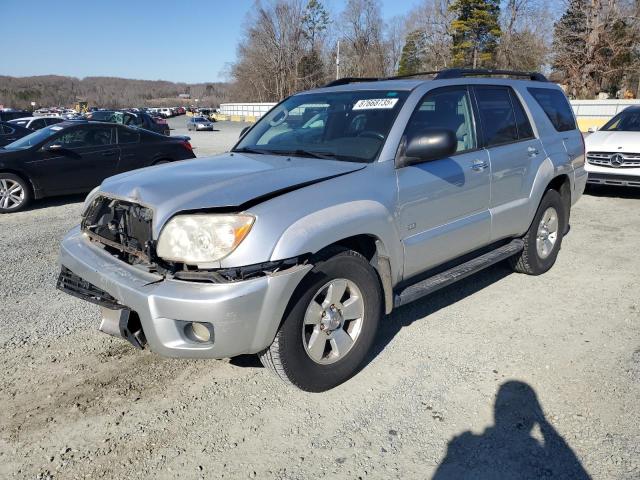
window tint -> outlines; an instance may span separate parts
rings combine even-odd
[[[505,87],[476,87],[475,89],[485,142],[486,147],[508,143],[518,140],[518,132],[515,117],[510,98],[510,89]]]
[[[447,88],[435,90],[426,94],[410,119],[405,132],[408,141],[412,137],[429,128],[441,128],[453,131],[457,138],[457,153],[475,149],[477,145],[471,106],[467,87]]]
[[[576,129],[575,121],[569,104],[563,92],[557,89],[539,88],[528,88],[529,93],[533,96],[536,101],[542,108],[549,119],[557,131],[566,131]]]
[[[66,133],[49,143],[52,144],[58,144],[70,149],[77,148],[97,146],[108,145],[112,143],[112,137],[111,128],[86,128],[84,129],[76,129]]]
[[[45,127],[46,126],[45,121],[44,119],[39,119],[35,120],[31,123],[30,128],[33,130],[37,130]]]
[[[129,144],[138,143],[140,139],[140,133],[126,129],[118,129],[118,144]]]
[[[519,139],[522,140],[534,138],[533,131],[529,120],[520,101],[513,91],[510,90],[512,103],[515,113],[515,117],[517,126],[518,134]]]
[[[62,122],[64,120],[60,118],[50,118],[48,119],[47,120],[47,124],[50,125],[51,125]]]
[[[608,123],[603,126],[601,130],[606,131],[621,131],[640,132],[640,110],[635,110],[627,108],[623,111],[611,119]]]

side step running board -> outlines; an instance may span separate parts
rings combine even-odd
[[[524,246],[524,242],[520,239],[514,239],[508,244],[479,256],[457,266],[447,270],[407,287],[394,296],[394,307],[398,307],[404,305],[436,291],[466,277],[497,263],[510,257],[523,250]]]

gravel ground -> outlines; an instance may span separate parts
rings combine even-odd
[[[501,264],[423,300],[395,311],[385,322],[367,367],[349,382],[325,394],[308,394],[289,389],[270,376],[251,355],[227,361],[166,360],[148,351],[136,351],[126,343],[97,332],[98,308],[56,291],[58,240],[78,221],[82,198],[77,196],[39,202],[29,211],[0,217],[0,244],[4,245],[0,273],[0,478],[403,478],[461,478],[470,464],[485,472],[476,478],[585,478],[585,471],[594,478],[640,479],[640,277],[640,256],[635,254],[640,236],[640,191],[598,189],[587,193],[572,211],[572,228],[554,269],[539,278],[513,274]],[[242,125],[219,123],[216,132],[189,133],[200,155],[230,148]],[[184,116],[171,122],[184,125]]]

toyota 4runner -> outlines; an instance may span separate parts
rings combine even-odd
[[[500,261],[509,260],[516,271],[534,275],[543,273],[553,266],[569,226],[570,209],[583,192],[587,178],[584,167],[584,143],[567,100],[560,88],[538,73],[474,70],[445,70],[430,78],[340,79],[324,87],[287,97],[245,132],[230,152],[210,158],[143,169],[111,177],[87,197],[80,225],[68,233],[61,245],[59,289],[102,306],[101,331],[125,338],[141,349],[145,344],[158,354],[174,357],[220,358],[257,353],[264,365],[284,380],[306,391],[325,391],[347,380],[363,365],[384,314]]]

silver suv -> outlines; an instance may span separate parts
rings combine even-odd
[[[101,331],[126,338],[140,349],[146,344],[158,354],[174,357],[221,358],[254,353],[279,377],[306,391],[325,391],[352,377],[364,363],[385,313],[502,260],[509,260],[516,271],[537,276],[553,266],[569,224],[570,207],[582,194],[586,181],[583,140],[563,92],[539,74],[496,71],[446,70],[429,79],[346,79],[286,98],[246,132],[230,152],[210,158],[144,169],[111,177],[88,196],[81,223],[62,240],[58,288],[102,307]]]

